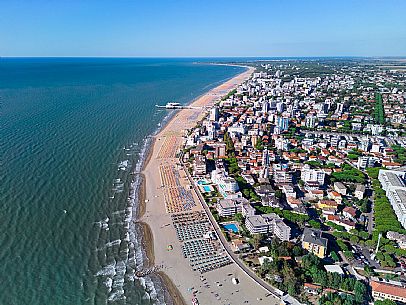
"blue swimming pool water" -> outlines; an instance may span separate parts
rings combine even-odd
[[[224,224],[223,226],[226,230],[230,230],[235,233],[238,233],[239,231],[238,226],[237,228],[236,224],[230,223],[232,224]]]
[[[211,192],[211,190],[210,186],[204,185],[203,188],[205,191],[206,192]]]

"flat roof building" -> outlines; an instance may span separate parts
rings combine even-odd
[[[246,217],[245,225],[251,234],[272,234],[284,241],[290,240],[290,236],[291,228],[287,225],[286,225],[280,217],[274,213],[269,214],[249,216]]]

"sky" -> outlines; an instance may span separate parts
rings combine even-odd
[[[305,56],[406,56],[406,0],[279,0],[215,0],[181,0],[177,1],[161,0],[0,0],[0,56],[67,56],[138,57],[263,57],[282,56],[286,57]]]

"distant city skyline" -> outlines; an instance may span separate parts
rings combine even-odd
[[[40,0],[34,2],[18,0],[1,0],[0,35],[0,56],[61,56],[134,57],[286,57],[351,56],[406,56],[406,19],[404,15],[406,8],[406,2],[398,0],[380,1],[376,0],[366,1],[337,1],[333,3],[319,0],[309,1],[289,1],[289,5],[282,1],[191,1],[116,1],[98,0],[81,1],[77,0],[60,2]]]

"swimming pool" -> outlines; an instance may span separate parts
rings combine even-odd
[[[196,182],[198,183],[196,184],[201,185],[206,185],[209,183],[205,180],[200,180]]]
[[[203,188],[205,192],[211,192],[212,191],[210,186],[206,185],[203,185]]]
[[[223,224],[222,226],[228,231],[232,231],[234,233],[238,233],[239,231],[239,230],[236,224],[232,223],[228,223],[230,224]]]

